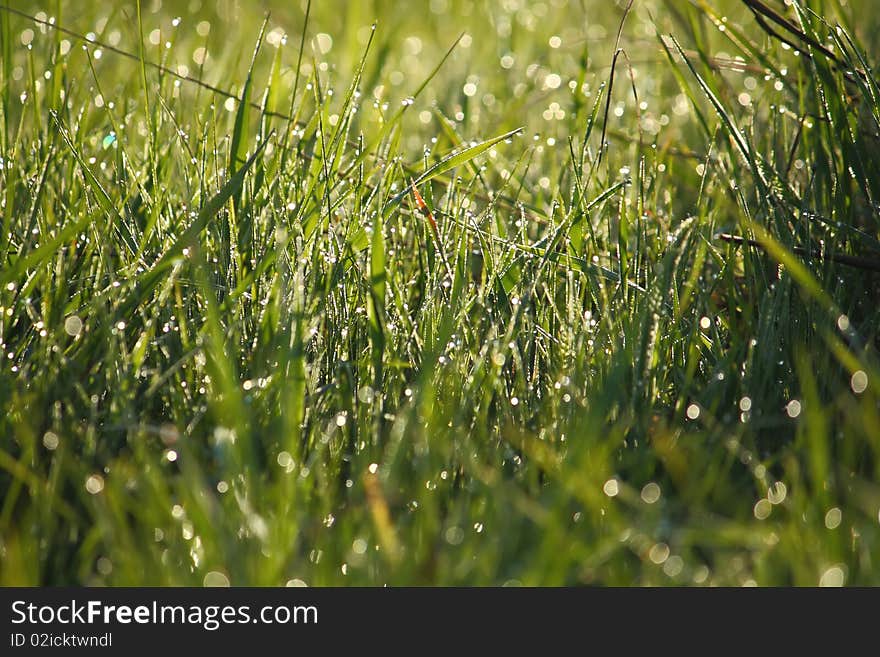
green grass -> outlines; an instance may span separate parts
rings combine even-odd
[[[219,571],[234,585],[561,585],[880,585],[880,377],[877,261],[880,257],[880,90],[869,68],[880,53],[865,48],[877,26],[868,0],[767,3],[801,31],[799,35],[735,0],[637,1],[617,36],[626,4],[583,0],[399,3],[313,3],[252,3],[151,0],[80,5],[12,1],[13,8],[55,22],[64,32],[0,9],[0,347],[0,584],[199,585]],[[422,214],[410,189],[413,181],[432,213]],[[751,245],[722,240],[721,233],[756,241]]]

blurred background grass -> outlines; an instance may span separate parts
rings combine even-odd
[[[813,65],[765,34],[741,1],[635,2],[622,31],[603,158],[598,144],[623,2],[424,2],[313,3],[299,70],[294,124],[253,111],[238,129],[239,103],[110,51],[13,14],[3,14],[3,287],[0,453],[2,584],[237,584],[874,584],[880,505],[875,347],[878,323],[874,275],[791,253],[806,246],[863,257],[878,246],[872,153],[878,102],[821,60]],[[9,3],[13,7],[137,56],[142,30],[144,59],[241,96],[263,17],[270,15],[251,75],[255,103],[270,89],[278,112],[289,113],[307,5],[285,2],[165,2],[143,2],[140,30],[135,3]],[[523,133],[422,188],[438,217],[453,276],[447,279],[420,214],[388,204],[408,181],[458,148],[522,127]],[[228,179],[236,133],[249,154],[266,138],[259,162],[190,245],[207,263],[150,269]],[[848,28],[874,58],[872,3],[806,2],[805,6]],[[758,231],[769,230],[771,257],[720,243],[716,233]],[[345,98],[377,21],[353,105]],[[694,70],[668,40],[669,58],[657,34],[675,34]],[[743,158],[727,119],[737,125],[754,159]],[[700,91],[696,75],[717,95],[717,107]],[[543,257],[551,241],[569,260]],[[827,26],[811,18],[824,43],[832,43]],[[461,35],[447,62],[430,75]]]

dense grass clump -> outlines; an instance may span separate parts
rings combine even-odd
[[[880,584],[880,365],[877,358],[880,167],[880,90],[861,38],[870,34],[869,0],[636,2],[432,0],[428,3],[281,3],[254,3],[157,0],[76,5],[50,0],[0,7],[0,348],[0,584],[188,585],[228,580],[234,585],[569,584]]]

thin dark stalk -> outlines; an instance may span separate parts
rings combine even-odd
[[[825,252],[816,249],[812,250],[799,247],[792,247],[791,250],[796,254],[833,262],[850,267],[864,270],[880,272],[880,259]],[[726,233],[716,236],[723,241],[739,245],[746,245],[764,250],[765,246],[758,241]]]
[[[812,53],[803,46],[807,46],[811,49],[820,53],[836,67],[841,70],[848,80],[853,81],[855,76],[852,71],[848,70],[837,55],[802,30],[794,23],[780,14],[760,0],[742,0],[752,13],[760,26],[771,36],[786,44],[794,50],[808,59],[812,59]],[[789,38],[774,28],[770,23],[780,27],[795,39]],[[864,71],[857,70],[854,72],[864,79],[866,75]]]

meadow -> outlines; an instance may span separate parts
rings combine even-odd
[[[871,0],[458,0],[331,2],[156,0],[92,3],[3,0],[0,26],[0,585],[462,585],[835,586],[880,584],[880,303],[880,88],[871,68],[879,53]]]

